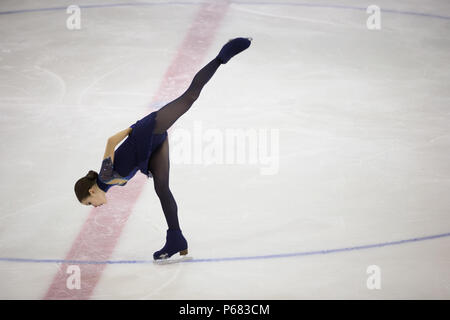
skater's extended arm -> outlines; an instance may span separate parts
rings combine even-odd
[[[113,178],[113,167],[115,148],[123,139],[131,133],[132,128],[127,128],[110,137],[107,141],[101,169],[99,173],[99,178],[105,183],[110,183],[111,178]],[[111,182],[115,183],[117,179]]]
[[[131,133],[132,129],[133,128],[128,128],[126,129],[121,131],[112,136],[107,140],[110,141],[114,144],[116,145],[118,144]]]
[[[123,130],[112,136],[107,140],[107,143],[103,159],[105,159],[109,157],[111,157],[112,162],[114,162],[114,151],[116,146],[126,137],[131,133],[132,129],[133,128],[128,128],[124,130]]]

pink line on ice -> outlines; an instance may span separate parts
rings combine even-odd
[[[113,187],[108,192],[108,203],[104,206],[92,209],[81,230],[64,260],[86,260],[103,261],[109,259],[117,244],[123,229],[145,184],[149,180],[142,174],[138,174],[124,187]],[[169,101],[181,94],[187,87],[194,74],[198,71],[217,30],[228,9],[229,1],[215,1],[202,4],[191,25],[174,59],[165,73],[160,86],[151,102]],[[106,264],[80,264],[81,289],[68,289],[66,283],[69,276],[67,270],[70,263],[68,262],[61,265],[43,299],[89,299],[99,281]]]

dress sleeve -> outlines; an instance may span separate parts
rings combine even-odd
[[[100,170],[99,177],[100,180],[105,183],[113,178],[113,165],[111,157],[107,157],[109,158],[105,158],[102,162],[102,165]]]

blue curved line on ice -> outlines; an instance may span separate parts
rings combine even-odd
[[[435,235],[427,236],[395,241],[348,247],[332,249],[328,249],[313,251],[299,252],[279,254],[252,256],[222,257],[214,258],[193,259],[181,261],[181,263],[195,263],[218,262],[235,261],[258,260],[263,260],[295,257],[317,255],[322,255],[336,253],[371,249],[398,245],[435,239],[449,237],[450,233],[444,233]],[[143,264],[154,263],[154,260],[107,260],[103,261],[81,260],[46,259],[7,258],[0,258],[0,262],[35,263],[54,263],[79,265],[86,264]]]
[[[291,6],[298,6],[314,8],[339,9],[344,10],[353,10],[366,11],[367,7],[360,7],[343,5],[321,4],[290,2],[258,2],[236,1],[230,1],[230,4],[259,5]],[[99,4],[87,5],[79,5],[80,9],[101,8],[129,7],[171,5],[197,5],[205,3],[203,2],[193,2],[169,1],[165,2],[154,3],[150,2],[128,3]],[[405,15],[418,16],[439,19],[450,20],[450,16],[445,16],[436,14],[417,12],[380,8],[382,13],[389,13]],[[23,9],[4,11],[0,11],[0,15],[27,13],[53,11],[65,11],[68,6],[64,6],[62,7],[53,7],[29,9]]]

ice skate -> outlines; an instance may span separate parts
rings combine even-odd
[[[181,257],[188,255],[188,244],[182,233],[180,229],[174,230],[168,229],[166,237],[166,243],[162,249],[153,253],[153,257],[155,261],[164,260],[171,258],[174,254],[179,253]]]
[[[248,48],[251,44],[252,38],[235,38],[226,43],[223,47],[219,53],[217,57],[221,62],[223,64],[225,64],[234,56]]]

